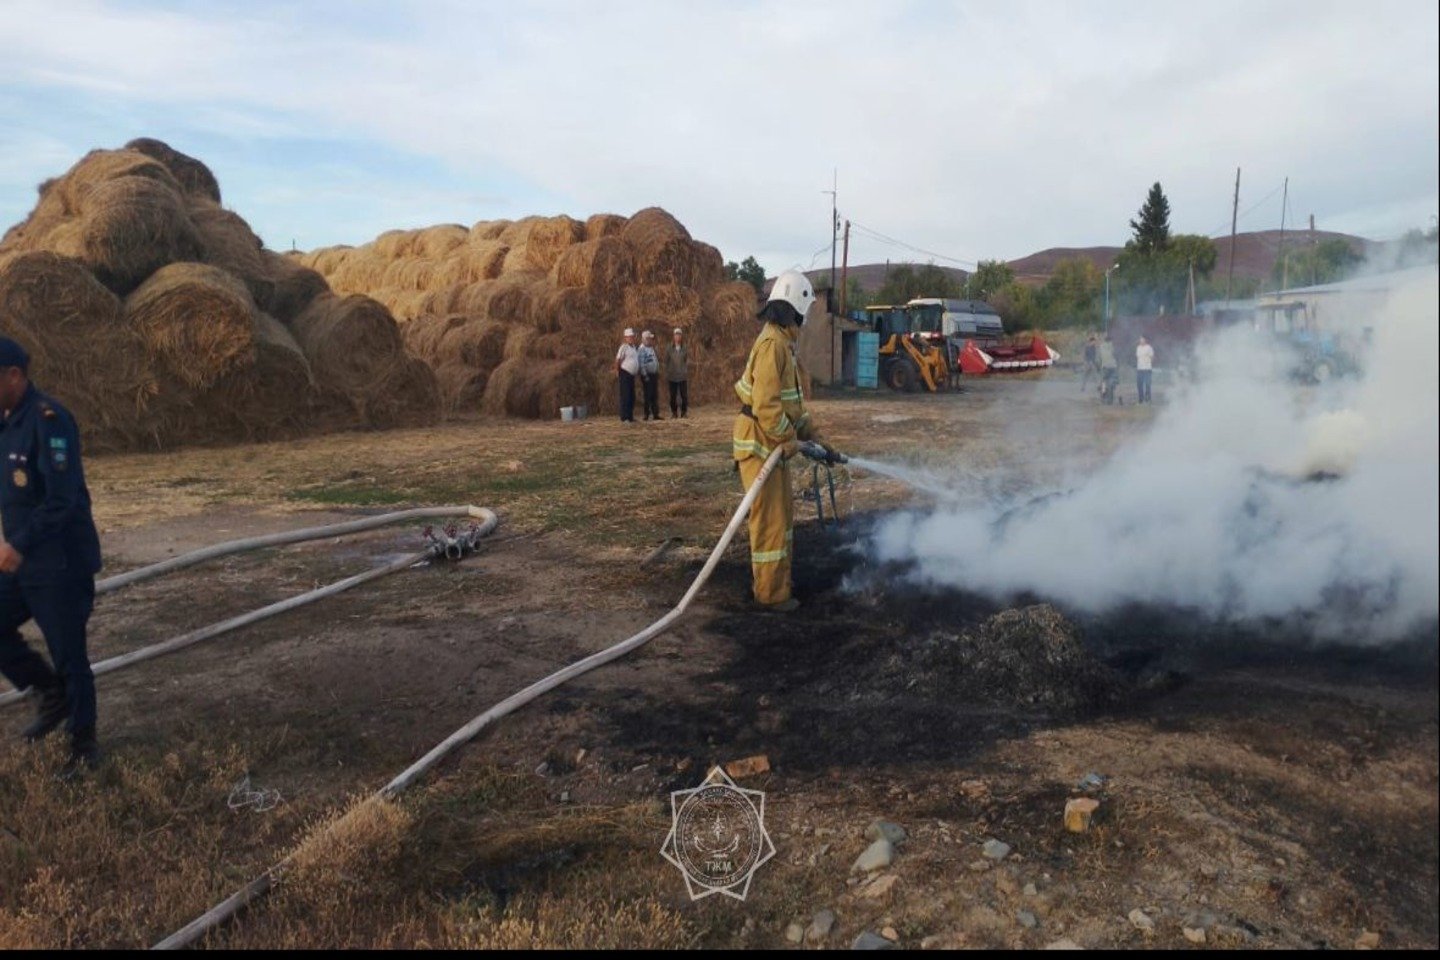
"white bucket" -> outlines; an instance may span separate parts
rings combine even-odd
[[[560,407],[560,416],[562,421],[566,422],[570,422],[576,419],[576,409],[571,406]]]
[[[577,420],[581,420],[588,417],[588,406],[584,405],[578,405],[573,408],[574,412],[574,418]]]

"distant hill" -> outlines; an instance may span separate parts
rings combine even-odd
[[[1063,247],[1049,248],[1009,262],[1019,282],[1032,286],[1043,286],[1061,260],[1078,257],[1086,259],[1102,270],[1112,265],[1123,248],[1118,246],[1094,246],[1081,248]],[[1280,230],[1239,233],[1235,241],[1235,277],[1240,278],[1267,278],[1279,256],[1281,237]],[[1336,232],[1299,230],[1284,232],[1285,249],[1296,250],[1325,239],[1336,238],[1346,240],[1361,256],[1379,252],[1385,246],[1360,237]],[[863,289],[874,292],[884,285],[888,271],[903,265],[919,267],[921,263],[904,264],[894,262],[850,265],[848,276],[857,279]],[[1229,236],[1215,239],[1218,256],[1213,275],[1223,277],[1229,271],[1230,241]],[[940,266],[942,270],[963,284],[970,274],[962,269]],[[806,272],[813,282],[829,278],[829,267]],[[840,271],[837,266],[836,279],[838,287]]]
[[[901,266],[908,266],[915,270],[926,264],[920,263],[903,264],[898,262],[886,263],[875,263],[858,265],[852,264],[848,270],[848,277],[857,280],[862,288],[868,291],[874,291],[879,289],[885,284],[887,272]],[[958,282],[963,283],[969,276],[968,272],[959,268],[939,267]],[[807,275],[814,284],[822,279],[828,282],[830,272],[828,268],[807,271]],[[836,273],[836,286],[839,287],[841,272],[837,266]]]
[[[1080,257],[1089,260],[1102,270],[1112,265],[1123,248],[1114,246],[1097,246],[1082,248],[1050,248],[1010,262],[1018,280],[1029,285],[1041,285],[1047,280],[1061,259]],[[1238,233],[1235,239],[1235,277],[1240,278],[1267,278],[1279,256],[1282,233],[1278,230]],[[1325,239],[1336,238],[1348,241],[1356,252],[1365,255],[1375,246],[1372,242],[1356,236],[1336,232],[1299,230],[1283,233],[1285,249],[1296,250]],[[1218,255],[1213,276],[1224,276],[1229,272],[1230,254],[1230,237],[1214,239]]]

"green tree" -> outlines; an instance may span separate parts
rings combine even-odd
[[[1163,252],[1170,246],[1170,229],[1169,224],[1170,206],[1160,183],[1156,182],[1151,188],[1136,220],[1131,220],[1129,224],[1133,232],[1133,238],[1127,245],[1128,250],[1131,246],[1143,253]]]
[[[1090,259],[1076,257],[1063,259],[1057,262],[1050,278],[1035,296],[1035,305],[1041,321],[1040,325],[1047,329],[1068,326],[1096,326],[1102,322],[1104,277],[1102,272]]]
[[[871,303],[894,304],[903,304],[912,299],[924,297],[943,298],[959,298],[962,294],[961,284],[948,272],[931,262],[917,268],[907,264],[901,264],[891,269],[884,284],[871,299]]]
[[[728,280],[735,281],[743,281],[752,285],[758,294],[762,293],[767,277],[764,269],[753,256],[748,256],[738,264],[732,261],[725,264],[725,274]]]
[[[1036,295],[1032,289],[1022,284],[1011,282],[1001,289],[991,294],[987,301],[1001,317],[1006,333],[1014,333],[1038,328],[1043,325],[1043,312],[1038,308]]]
[[[1349,241],[1338,237],[1330,237],[1308,246],[1286,250],[1273,266],[1271,273],[1271,279],[1277,287],[1287,283],[1291,286],[1329,283],[1346,279],[1363,260],[1362,256],[1353,249]]]
[[[979,262],[976,269],[967,279],[964,290],[965,297],[968,299],[988,302],[990,297],[1014,285],[1014,271],[1006,262],[999,260],[985,260]]]
[[[873,297],[862,286],[858,278],[854,277],[849,277],[846,284],[846,301],[845,305],[847,311],[862,309],[875,302]]]
[[[1198,302],[1203,280],[1212,273],[1218,258],[1218,250],[1209,238],[1196,235],[1176,235],[1168,240],[1165,250],[1142,250],[1133,239],[1117,259],[1118,269],[1112,276],[1112,293],[1116,313],[1147,314],[1184,312],[1191,268],[1193,263]]]

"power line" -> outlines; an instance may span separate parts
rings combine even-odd
[[[959,264],[974,269],[977,265],[975,261],[952,257],[912,245],[889,236],[851,219],[850,224],[871,238],[937,259]]]
[[[1249,215],[1280,193],[1284,187],[1283,182],[1282,185],[1278,186],[1263,198],[1250,206],[1236,217],[1236,222],[1242,221]],[[1224,225],[1220,227],[1212,230],[1209,235],[1213,237],[1220,235],[1224,233]]]

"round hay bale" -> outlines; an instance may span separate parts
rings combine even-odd
[[[511,326],[507,332],[503,354],[504,362],[536,357],[533,347],[539,336],[533,328],[526,326]]]
[[[420,230],[414,242],[415,254],[423,258],[437,260],[444,258],[452,251],[467,244],[469,236],[469,228],[456,224],[448,224],[434,226]]]
[[[571,330],[575,328],[593,325],[600,315],[586,291],[576,288],[549,288],[533,298],[530,323],[542,334]]]
[[[583,242],[570,247],[562,253],[551,275],[557,286],[585,289],[596,300],[621,303],[624,289],[633,283],[635,277],[634,258],[628,245],[614,236]]]
[[[489,373],[458,364],[446,364],[435,369],[435,375],[445,408],[449,413],[478,411],[489,379]]]
[[[325,274],[330,285],[337,293],[367,293],[383,288],[386,272],[391,262],[383,257],[371,246],[356,248],[343,258],[332,272]]]
[[[384,306],[369,297],[324,295],[315,299],[290,327],[309,362],[324,395],[342,410],[352,413],[366,426],[388,426],[403,422],[431,420],[440,413],[438,388],[428,366],[406,355],[398,326]]]
[[[167,443],[208,443],[239,440],[251,442],[284,439],[303,434],[313,428],[318,392],[309,365],[290,332],[277,319],[257,311],[254,316],[255,363],[227,374],[205,389],[165,391],[156,406],[156,433]]]
[[[666,211],[658,207],[650,207],[642,210],[630,217],[621,230],[621,237],[639,252],[643,253],[672,240],[691,240],[690,234],[680,222]]]
[[[472,233],[472,239],[466,246],[463,252],[458,255],[466,265],[467,274],[471,283],[486,279],[496,279],[502,274],[505,262],[510,250],[507,245],[497,239],[483,240],[476,240]]]
[[[431,285],[438,265],[436,261],[417,257],[406,257],[389,262],[382,275],[381,287],[400,290],[421,291],[428,289]]]
[[[335,273],[339,267],[357,249],[351,246],[342,245],[323,248],[313,251],[302,260],[304,265],[327,277]]]
[[[414,254],[414,248],[420,231],[395,229],[387,231],[381,234],[368,246],[381,258],[387,261],[410,256]]]
[[[125,316],[139,334],[150,353],[169,375],[191,388],[205,388],[230,371],[252,364],[255,356],[253,299],[242,282],[221,269],[196,263],[175,263],[159,269],[125,300]]]
[[[712,289],[706,299],[704,310],[707,321],[703,335],[713,338],[739,335],[752,339],[758,333],[759,327],[757,319],[759,299],[754,288],[747,282],[735,281],[719,285]]]
[[[125,149],[141,153],[163,164],[174,177],[184,192],[191,196],[208,200],[216,204],[221,202],[220,188],[216,177],[203,162],[171,148],[168,144],[154,138],[137,138],[125,144]]]
[[[263,255],[271,283],[271,291],[269,297],[259,304],[263,310],[288,325],[316,297],[329,292],[329,286],[322,275],[287,256],[265,251]]]
[[[595,405],[599,392],[596,377],[590,365],[580,360],[536,361],[526,358],[506,362],[496,369],[489,378],[480,407],[486,414],[549,419],[558,417],[560,407],[580,404]]]
[[[206,200],[191,201],[188,211],[191,220],[194,224],[201,244],[203,262],[216,266],[240,278],[246,285],[257,303],[267,303],[273,290],[270,265],[266,258],[263,243],[240,216]]]
[[[464,324],[468,318],[460,314],[437,315],[432,314],[419,317],[401,327],[403,341],[408,352],[435,365],[438,348],[441,341],[448,332]]]
[[[678,327],[688,330],[696,330],[702,315],[700,296],[695,289],[672,284],[632,286],[625,291],[622,313],[622,318],[627,326],[634,326],[638,333],[648,328],[660,337],[663,332]]]
[[[92,191],[101,185],[120,178],[138,178],[151,180],[179,195],[182,191],[179,182],[162,163],[137,151],[127,150],[92,150],[73,165],[54,187],[66,213],[72,215],[82,212],[87,198]]]
[[[513,324],[529,322],[534,297],[543,292],[544,275],[528,272],[503,276],[499,279],[470,285],[455,293],[448,304],[451,311]]]
[[[530,217],[516,222],[502,232],[499,239],[512,247],[505,261],[504,273],[534,270],[544,272],[550,271],[564,250],[571,245],[584,240],[585,225],[567,216],[552,217]]]
[[[50,178],[37,186],[38,197],[37,204],[26,218],[8,229],[0,240],[0,251],[22,252],[29,250],[46,249],[43,238],[61,224],[67,222],[71,215],[63,200],[58,178]]]
[[[695,242],[696,285],[702,288],[707,288],[725,282],[724,265],[724,260],[722,255],[716,247],[702,242]]]
[[[670,284],[695,288],[703,288],[723,280],[723,265],[711,261],[708,251],[714,251],[714,247],[706,247],[688,239],[672,238],[662,242],[636,249],[636,278],[638,282],[648,284]]]
[[[397,323],[407,322],[424,313],[424,304],[429,295],[423,291],[386,288],[371,292],[371,297],[385,306]]]
[[[471,254],[469,245],[454,251],[445,258],[437,262],[431,280],[431,288],[451,290],[488,279],[485,262]]]
[[[479,241],[498,240],[505,231],[512,225],[513,221],[505,219],[488,221],[479,221],[471,226],[470,243]]]
[[[85,255],[84,233],[84,222],[78,216],[57,221],[30,249],[49,251],[78,260],[83,260]]]
[[[123,296],[133,290],[158,269],[170,263],[198,260],[202,253],[201,242],[176,190],[146,177],[126,176],[99,183],[85,195],[82,213],[82,259],[106,286]]]
[[[491,320],[467,318],[464,323],[454,326],[442,334],[434,354],[436,365],[459,364],[487,374],[499,366],[503,359],[509,328],[504,324]]]
[[[597,214],[589,217],[585,224],[585,240],[592,241],[608,237],[621,235],[628,221],[626,217],[613,214]]]
[[[157,391],[157,378],[135,328],[125,321],[120,300],[77,261],[41,250],[8,256],[0,266],[0,332],[22,344],[31,355],[31,378],[71,409],[77,420],[85,444],[91,451],[132,449],[142,444],[146,433],[145,415]]]

